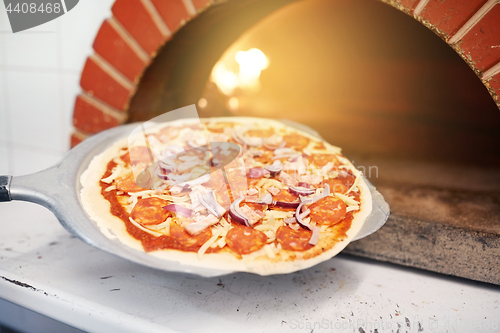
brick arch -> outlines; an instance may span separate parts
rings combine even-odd
[[[82,72],[80,83],[83,92],[76,97],[73,116],[74,131],[71,137],[71,146],[76,145],[90,135],[127,122],[129,103],[144,72],[156,55],[157,51],[187,22],[193,19],[210,6],[221,3],[221,1],[199,0],[116,0],[112,7],[112,17],[104,21],[99,30],[93,44],[94,54],[88,57]],[[500,109],[500,5],[498,0],[381,0],[384,2],[410,15],[437,34],[457,52],[469,65],[486,87]],[[284,4],[295,0],[284,0]]]

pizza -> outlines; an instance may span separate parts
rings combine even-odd
[[[81,201],[85,211],[107,237],[118,240],[135,249],[166,260],[175,261],[187,266],[210,268],[220,270],[252,272],[262,275],[287,273],[310,267],[337,254],[355,237],[372,209],[371,194],[361,174],[342,153],[341,149],[303,131],[274,120],[255,118],[232,117],[226,118],[186,119],[157,124],[117,142],[93,159],[81,177]]]

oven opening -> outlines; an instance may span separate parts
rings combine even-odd
[[[141,80],[129,108],[130,122],[144,120],[188,104],[197,104],[199,116],[249,116],[291,120],[312,127],[327,141],[343,148],[343,152],[377,187],[389,203],[392,215],[385,227],[375,234],[348,247],[350,253],[466,277],[475,278],[471,272],[459,272],[448,260],[466,261],[472,258],[460,253],[460,244],[484,233],[496,234],[500,233],[500,112],[480,80],[456,52],[432,32],[410,17],[383,3],[371,0],[339,1],[309,0],[296,2],[284,1],[253,1],[229,2],[211,8],[180,31],[161,49]]]

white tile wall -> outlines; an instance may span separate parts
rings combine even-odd
[[[57,162],[69,148],[69,136],[71,132],[72,115],[75,97],[80,92],[79,83],[80,73],[87,56],[92,53],[92,43],[103,20],[111,15],[110,8],[115,0],[81,0],[76,7],[62,17],[24,32],[12,34],[3,2],[0,2],[0,174],[8,173],[18,175],[38,171]]]
[[[4,86],[4,81],[6,80],[4,72],[0,71],[0,142],[4,142],[8,140],[8,133],[7,135],[8,125],[7,127],[8,116],[6,110],[6,108],[7,102],[5,98],[6,94],[4,92],[5,84]]]
[[[14,170],[12,175],[15,176],[23,175],[36,172],[45,169],[54,165],[60,161],[63,154],[61,153],[57,153],[45,152],[33,149],[26,148],[22,149],[13,149],[12,164]]]
[[[61,140],[63,140],[62,133],[61,101],[58,77],[57,73],[45,72],[19,71],[7,71],[6,75],[8,83],[7,90],[9,97],[7,109],[10,116],[11,138],[14,143],[61,152],[63,148]]]
[[[6,175],[10,174],[9,163],[8,148],[0,143],[0,175]]]
[[[79,80],[80,82],[80,73],[63,73],[60,78],[60,85],[62,85],[62,99],[63,119],[62,117],[63,124],[72,124],[73,109],[75,101],[75,97],[80,91]],[[62,131],[63,138],[69,138],[71,134],[71,126],[63,126],[63,133]],[[69,147],[69,140],[64,140],[62,148],[65,152]]]
[[[104,19],[111,15],[110,9],[114,0],[88,0],[79,2],[77,6],[59,19],[61,26],[62,66],[66,70],[80,71],[88,54],[89,48],[92,44],[95,36]]]
[[[58,65],[57,56],[57,25],[55,21],[51,21],[40,26],[21,32],[14,34],[3,34],[2,36],[5,48],[6,61],[4,65],[15,68],[18,67],[40,69],[57,69]]]

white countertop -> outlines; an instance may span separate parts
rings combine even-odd
[[[131,263],[93,248],[74,238],[61,227],[55,217],[46,208],[23,202],[0,203],[0,297],[6,300],[86,331],[95,332],[229,332],[288,332],[292,331],[339,332],[500,332],[500,287],[343,255],[304,271],[287,275],[264,277],[241,273],[211,279],[162,272]]]

